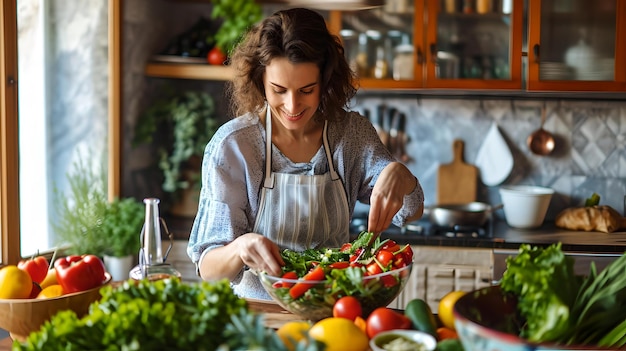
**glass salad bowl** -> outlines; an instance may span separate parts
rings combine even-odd
[[[369,315],[375,308],[387,306],[402,292],[410,276],[412,268],[412,262],[403,267],[372,275],[365,275],[363,270],[354,267],[343,269],[339,272],[326,274],[322,279],[310,280],[306,278],[292,279],[273,276],[263,273],[258,274],[264,288],[275,301],[285,309],[307,320],[317,321],[333,315],[332,311],[334,303],[343,296],[355,296],[359,301],[363,311],[363,316]]]
[[[353,242],[343,244],[340,248],[330,248],[308,249],[301,252],[285,249],[280,253],[285,263],[281,276],[272,276],[262,272],[257,274],[264,288],[277,303],[287,310],[299,316],[312,321],[316,321],[332,316],[334,303],[343,296],[354,296],[361,304],[363,318],[368,316],[375,308],[387,306],[402,292],[411,274],[413,262],[413,252],[410,245],[398,245],[394,240],[382,239],[370,232],[361,232]]]

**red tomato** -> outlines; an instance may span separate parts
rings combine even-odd
[[[410,262],[412,262],[413,258],[413,252],[411,247],[407,244],[401,251],[404,255],[407,263]]]
[[[298,277],[295,271],[289,271],[291,272],[287,272],[281,277],[284,279],[289,279],[294,280],[298,279]],[[289,288],[293,286],[295,283],[283,281],[280,285],[283,287]],[[279,283],[281,282],[276,282]]]
[[[376,258],[378,261],[383,267],[388,268],[394,259],[394,255],[392,251],[388,251],[383,249],[380,249],[376,255]]]
[[[306,291],[310,289],[313,285],[306,282],[299,282],[294,285],[289,291],[290,296],[294,299],[296,299],[303,295]],[[318,265],[315,268],[304,275],[303,280],[308,281],[316,281],[324,279],[325,274],[322,266]]]
[[[341,246],[340,251],[341,252],[349,252],[351,250],[352,246],[352,244],[350,243],[345,243]]]
[[[44,280],[47,274],[49,266],[47,259],[43,256],[38,256],[31,259],[26,260],[22,260],[18,263],[17,267],[27,272],[30,276],[33,282],[40,283]]]
[[[394,253],[402,248],[394,241],[390,239],[388,239],[388,240],[384,242],[380,249],[381,250],[385,250],[390,251],[393,253]]]
[[[345,261],[341,261],[339,262],[335,262],[329,265],[330,268],[335,269],[344,269],[349,267],[350,266],[350,262]]]
[[[382,283],[383,281],[383,286],[388,287],[388,288],[391,287],[395,286],[398,282],[394,276],[390,274],[386,274],[388,275],[383,275],[381,278]]]
[[[345,296],[337,300],[333,306],[333,317],[345,318],[354,321],[358,317],[362,317],[362,308],[360,303],[356,297],[350,296]]]
[[[209,51],[207,55],[207,60],[209,64],[214,65],[223,65],[227,58],[227,57],[219,48],[215,47]]]
[[[374,261],[366,265],[367,275],[373,275],[378,274],[383,272],[383,271],[379,264],[375,261]]]
[[[366,329],[368,337],[371,339],[380,332],[395,329],[411,329],[412,325],[411,320],[403,314],[385,307],[381,307],[374,310],[367,319],[366,324]]]

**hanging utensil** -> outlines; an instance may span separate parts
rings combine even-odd
[[[528,137],[527,142],[529,148],[533,153],[541,156],[545,156],[551,154],[555,147],[555,140],[552,134],[543,128],[545,122],[546,116],[546,109],[545,104],[542,109],[541,116],[541,124],[539,129],[535,131]]]

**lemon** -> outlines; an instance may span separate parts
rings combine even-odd
[[[307,333],[311,327],[311,323],[304,321],[291,321],[293,322],[288,322],[282,325],[276,332],[281,339],[285,345],[290,350],[294,350],[296,345],[300,340],[304,339]]]
[[[20,269],[14,265],[8,265],[1,269],[0,270],[0,298],[5,299],[17,299],[28,298],[33,287],[32,280],[29,274],[25,271]]]
[[[330,317],[321,320],[313,325],[309,331],[309,336],[326,344],[326,351],[365,351],[369,349],[369,340],[366,334],[352,321],[346,318],[334,317]]]
[[[467,293],[463,291],[452,291],[448,293],[440,300],[438,308],[438,316],[441,322],[445,327],[455,330],[453,310],[455,304],[459,298],[460,298]]]

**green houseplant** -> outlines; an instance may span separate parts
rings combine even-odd
[[[218,127],[218,122],[215,116],[215,107],[214,100],[208,93],[192,91],[187,91],[182,93],[170,95],[159,100],[141,115],[135,128],[134,144],[154,144],[158,153],[158,165],[163,175],[162,190],[175,196],[177,191],[193,188],[194,184],[198,184],[201,159],[206,145]]]
[[[261,20],[263,14],[261,6],[253,0],[212,0],[212,10],[211,17],[214,19],[222,19],[222,24],[215,34],[215,45],[223,52],[228,54],[241,38],[242,36],[252,25]]]
[[[127,263],[122,270],[127,276],[116,280],[126,279],[141,245],[140,235],[143,222],[145,216],[143,204],[133,198],[116,198],[111,201],[107,199],[106,172],[93,170],[82,157],[74,164],[73,170],[67,174],[69,186],[69,191],[65,193],[55,190],[54,202],[57,210],[57,221],[51,223],[56,235],[57,244],[62,245],[68,254],[94,254],[104,259],[108,270],[115,276],[107,263],[107,257],[123,257]]]

